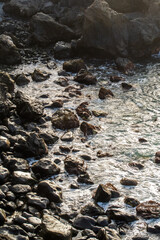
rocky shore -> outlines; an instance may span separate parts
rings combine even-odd
[[[115,85],[125,93],[134,92],[135,86],[127,78],[134,76],[137,66],[134,60],[145,58],[159,52],[160,46],[160,2],[156,0],[151,2],[146,0],[124,0],[120,2],[113,0],[78,1],[74,0],[49,1],[39,0],[11,0],[2,2],[3,9],[2,18],[0,25],[0,166],[0,239],[5,240],[42,240],[72,240],[118,240],[122,239],[143,240],[152,239],[149,235],[160,236],[160,223],[156,222],[160,217],[160,202],[153,199],[140,200],[127,194],[120,190],[119,185],[127,191],[135,191],[140,182],[134,176],[134,171],[141,173],[145,167],[145,161],[130,161],[127,165],[133,174],[121,176],[118,187],[113,181],[100,182],[92,177],[90,166],[95,162],[98,174],[97,179],[102,175],[109,166],[103,165],[102,172],[98,172],[98,163],[113,158],[116,151],[110,142],[100,139],[100,145],[108,144],[108,151],[104,148],[95,146],[94,139],[98,134],[102,134],[105,129],[103,125],[112,124],[107,117],[109,112],[96,108],[91,100],[95,99],[105,105],[116,99]],[[97,71],[99,75],[94,70],[92,57],[103,58],[102,63],[107,57],[108,73],[98,63]],[[151,163],[158,166],[160,161],[160,154],[158,151]],[[107,85],[100,81],[101,71],[108,80]],[[147,139],[139,137],[138,144],[147,144]],[[119,160],[115,157],[115,166],[119,164]],[[134,231],[136,223],[140,231]],[[85,191],[89,192],[89,198],[85,196]],[[75,198],[77,190],[79,195]],[[120,147],[124,145],[122,140]],[[109,175],[113,175],[110,170]]]

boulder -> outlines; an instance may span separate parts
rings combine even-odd
[[[1,34],[0,37],[0,62],[1,64],[12,65],[17,64],[21,62],[21,56],[18,49],[17,48],[13,42],[11,37],[7,35],[3,34]]]
[[[93,217],[101,215],[105,214],[104,213],[104,212],[103,208],[102,208],[95,204],[91,202],[92,203],[89,203],[81,208],[80,213],[83,215],[91,216]]]
[[[61,109],[63,110],[59,110],[54,113],[52,117],[52,123],[53,127],[63,130],[75,128],[78,128],[79,126],[79,121],[76,115],[71,111],[67,109]]]
[[[160,217],[160,203],[153,201],[148,201],[141,203],[136,207],[137,215],[138,215],[145,219],[158,218]]]
[[[71,240],[72,238],[72,230],[70,225],[69,224],[65,224],[58,220],[54,217],[50,215],[44,213],[41,228],[42,228],[41,232],[44,240],[49,240],[47,239],[54,240]]]
[[[14,156],[10,155],[8,156],[3,154],[3,162],[4,166],[6,166],[9,170],[10,172],[17,171],[27,171],[29,170],[29,166],[28,161],[22,158],[15,158]]]
[[[78,215],[75,219],[73,223],[73,226],[76,228],[81,230],[86,229],[94,229],[94,227],[96,224],[96,222],[94,218],[88,216]]]
[[[121,221],[128,223],[131,222],[136,221],[138,218],[133,214],[126,211],[122,211],[117,208],[113,206],[114,207],[110,206],[112,207],[109,207],[106,213],[110,220]]]
[[[17,93],[15,95],[15,103],[17,107],[16,109],[19,116],[25,121],[37,121],[43,114],[43,108],[41,104],[37,102],[32,99],[29,99],[29,97],[24,95],[21,91],[17,91]]]
[[[31,29],[33,41],[34,41],[39,44],[43,45],[47,45],[50,43],[55,43],[59,41],[70,41],[75,38],[75,34],[74,33],[70,28],[57,22],[50,16],[41,12],[38,13],[32,17],[31,24]]]

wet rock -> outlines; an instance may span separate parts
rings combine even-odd
[[[129,73],[127,72],[130,71],[134,69],[134,64],[128,59],[126,58],[122,58],[120,57],[116,59],[116,63],[118,70],[119,70],[125,73]]]
[[[90,229],[86,229],[82,231],[82,236],[87,236],[89,238],[96,238],[96,234],[91,230]]]
[[[160,161],[160,151],[158,151],[157,153],[156,151],[155,158],[155,163],[158,163],[159,165]]]
[[[63,69],[68,72],[77,73],[82,69],[87,69],[85,64],[83,60],[81,59],[73,59],[75,60],[70,60],[63,63]]]
[[[60,151],[66,153],[67,153],[71,152],[72,146],[60,145],[62,146],[59,146]]]
[[[59,174],[60,170],[60,169],[52,160],[48,159],[40,159],[40,160],[32,165],[32,170],[33,172],[36,176],[41,178],[46,177],[52,176],[58,174]]]
[[[15,84],[13,79],[11,77],[7,72],[0,72],[0,83],[5,84],[7,88],[9,93],[13,93],[14,91]]]
[[[125,186],[135,186],[139,183],[137,181],[133,179],[132,179],[125,178],[121,179],[120,183]]]
[[[93,184],[93,182],[90,178],[89,174],[87,173],[83,174],[82,174],[78,176],[77,180],[79,183],[92,184]]]
[[[41,209],[46,209],[49,203],[49,200],[46,198],[38,196],[36,193],[29,193],[26,195],[28,204],[38,208]]]
[[[117,231],[113,229],[106,227],[104,228],[103,228],[98,232],[97,236],[99,240],[120,240],[121,238]]]
[[[131,222],[136,221],[138,218],[133,214],[123,211],[120,210],[116,208],[111,206],[107,211],[107,213],[106,211],[108,217],[113,220],[119,221],[123,221],[128,223]]]
[[[156,223],[151,223],[147,225],[147,232],[154,234],[160,234],[160,223],[158,222],[159,223],[154,224]]]
[[[86,167],[83,160],[77,159],[73,159],[69,156],[67,157],[66,157],[64,161],[65,169],[69,174],[75,174],[77,175],[85,173],[86,169]]]
[[[3,240],[4,237],[4,240],[12,239],[17,240],[21,239],[25,240],[29,240],[29,238],[27,232],[25,231],[20,227],[16,225],[8,226],[9,225],[5,225],[1,227],[0,228],[0,238],[1,236]]]
[[[55,134],[44,132],[46,133],[40,133],[39,135],[42,139],[43,137],[43,141],[44,140],[46,144],[55,144],[58,140],[59,139],[58,136],[54,135]]]
[[[99,128],[86,122],[82,122],[80,126],[81,131],[84,133],[84,136],[92,135],[96,134],[99,129],[97,129]]]
[[[97,80],[95,76],[93,76],[93,74],[88,71],[84,69],[81,69],[78,73],[74,78],[74,81],[80,83],[80,84],[91,85],[95,85],[97,82]]]
[[[137,140],[141,143],[146,143],[148,141],[144,138],[140,138]]]
[[[24,86],[30,83],[30,81],[28,77],[23,73],[17,76],[16,77],[15,81],[18,86]]]
[[[61,100],[55,100],[53,101],[52,102],[49,106],[46,107],[53,108],[62,108],[63,106],[63,101]]]
[[[14,171],[13,174],[13,183],[16,184],[24,184],[31,185],[36,183],[36,181],[31,175],[31,173],[27,172],[18,171]]]
[[[35,227],[31,224],[27,223],[23,223],[22,226],[25,231],[30,233],[34,233],[35,231]]]
[[[27,219],[24,217],[17,214],[17,216],[16,214],[13,220],[14,223],[18,225],[20,225],[27,222]]]
[[[76,109],[77,115],[79,116],[84,120],[89,120],[89,119],[91,116],[92,115],[88,108],[87,109],[88,103],[86,102],[84,102],[80,104]]]
[[[69,97],[77,97],[82,95],[81,91],[79,90],[81,89],[76,87],[71,86],[67,87],[64,91],[64,92],[68,92],[69,93]]]
[[[89,203],[83,207],[81,208],[80,212],[82,215],[93,216],[91,217],[96,216],[102,215],[104,214],[104,210],[102,208],[95,204],[91,202],[92,203]]]
[[[140,170],[144,168],[144,165],[140,163],[132,162],[128,164],[130,165],[128,166],[139,169]]]
[[[37,190],[39,195],[43,197],[47,197],[51,202],[55,202],[58,203],[62,201],[62,191],[60,187],[56,185],[53,181],[45,180],[46,181],[42,181],[38,184],[38,188]]]
[[[40,218],[34,217],[29,217],[28,220],[28,222],[34,226],[36,226],[40,225],[42,221],[41,220]]]
[[[6,215],[4,210],[0,209],[0,226],[1,226],[5,223],[6,219]]]
[[[95,222],[94,218],[88,217],[89,216],[78,215],[75,219],[73,223],[73,226],[76,228],[81,230],[86,229],[94,229],[95,224],[96,226],[96,220]]]
[[[80,157],[84,160],[89,161],[92,159],[89,155],[81,155]]]
[[[141,233],[143,234],[138,234],[131,239],[134,240],[148,240],[149,238],[149,236],[148,235],[144,233],[145,234]]]
[[[16,198],[13,192],[9,191],[6,193],[6,199],[9,201],[15,201]]]
[[[124,81],[124,78],[119,76],[110,76],[110,81],[114,83],[121,82],[119,81]]]
[[[122,83],[121,85],[123,89],[128,90],[130,90],[132,87],[132,85],[127,83]]]
[[[26,193],[31,191],[31,186],[29,185],[25,185],[27,184],[23,185],[25,184],[16,184],[12,186],[11,187],[12,192],[16,194],[21,194],[19,195],[23,194],[27,194]]]
[[[114,155],[107,152],[102,152],[100,149],[97,153],[97,157],[99,158],[108,157],[112,157]]]
[[[61,222],[54,217],[44,213],[42,223],[42,228],[41,232],[44,239],[47,240],[47,239],[54,240],[59,240],[57,239],[66,240],[71,240],[72,238],[72,233],[71,226],[67,224],[65,224]]]
[[[17,112],[20,117],[25,121],[37,121],[43,114],[43,110],[42,106],[38,103],[30,99],[28,98],[30,97],[25,96],[21,91],[17,91],[16,95],[15,96],[15,101],[17,108]]]
[[[158,218],[160,217],[160,204],[158,202],[152,201],[147,201],[142,203],[141,203],[136,207],[137,215],[138,215],[145,219]]]
[[[17,139],[17,143],[14,146],[14,150],[19,153],[25,157],[33,157],[46,155],[48,153],[48,149],[47,146],[42,138],[40,138],[38,134],[34,133],[29,133],[31,134],[27,134],[26,137],[21,137]]]
[[[5,168],[2,166],[0,166],[0,184],[1,184],[5,183],[8,179],[10,175],[10,174],[7,168]]]
[[[71,111],[67,109],[62,109],[64,110],[59,110],[54,113],[52,117],[52,125],[56,128],[64,130],[68,129],[77,128],[79,127],[79,121],[76,115]]]
[[[69,85],[68,80],[69,79],[63,78],[62,77],[60,78],[59,79],[54,82],[62,87],[67,87]]]
[[[13,42],[12,38],[10,36],[3,34],[1,34],[0,37],[0,63],[3,64],[12,65],[17,64],[21,62],[21,56],[17,48]]]
[[[10,148],[10,142],[6,137],[0,136],[0,152],[9,150]]]
[[[1,189],[0,190],[0,200],[3,200],[5,197],[5,195]]]
[[[55,21],[55,19],[48,15],[41,12],[38,13],[32,17],[31,21],[31,25],[32,37],[35,42],[42,45],[46,45],[53,42],[54,43],[58,42],[59,41],[69,41],[75,38],[75,34],[74,33],[70,28],[65,25],[59,23]]]
[[[99,90],[99,98],[102,100],[107,98],[114,97],[114,95],[111,90],[107,89],[103,87]]]
[[[69,131],[70,132],[65,133],[61,138],[62,141],[69,142],[73,141],[74,137],[73,139],[73,133]]]
[[[3,154],[3,162],[5,166],[9,169],[9,171],[13,172],[14,171],[28,171],[29,169],[29,165],[27,161],[27,160],[20,158],[16,158],[11,155],[12,156],[8,156]]]
[[[55,58],[60,59],[69,58],[71,55],[71,44],[66,42],[64,42],[60,41],[62,42],[57,42],[54,47],[54,54]]]
[[[92,113],[95,117],[105,117],[109,114],[108,113],[101,111],[93,110]]]
[[[50,74],[46,73],[48,72],[42,71],[39,69],[35,69],[32,75],[32,77],[33,81],[37,82],[41,82],[45,81],[49,78]]]
[[[134,198],[130,197],[125,197],[124,201],[126,204],[131,206],[134,207],[138,206],[140,203],[139,201]]]
[[[108,190],[107,186],[103,185],[105,184],[100,184],[96,190],[95,195],[93,197],[96,202],[109,202],[111,198],[111,192],[112,191]]]
[[[109,220],[107,216],[100,216],[97,218],[97,222],[99,226],[104,227],[108,225],[109,224]]]

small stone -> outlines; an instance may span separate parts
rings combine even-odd
[[[100,216],[97,218],[97,222],[99,226],[104,227],[108,225],[109,224],[109,220],[107,216]]]
[[[62,141],[70,142],[73,141],[73,133],[69,131],[70,132],[65,133],[61,138]]]
[[[104,227],[106,228],[101,228],[101,229],[98,233],[97,237],[99,238],[97,239],[110,240],[121,240],[121,238],[117,231],[108,227]]]
[[[28,185],[36,183],[36,181],[31,175],[31,173],[27,172],[18,171],[14,171],[13,174],[13,183],[18,184],[26,184]]]
[[[100,184],[97,189],[95,193],[94,197],[93,197],[96,202],[109,202],[111,198],[111,191],[109,190],[108,189],[104,184]]]
[[[0,152],[9,150],[10,148],[10,142],[6,137],[0,136]]]
[[[27,78],[27,76],[23,73],[17,76],[16,77],[15,81],[18,86],[23,86],[29,84],[30,82],[29,78]]]
[[[70,174],[75,174],[77,175],[82,174],[86,172],[86,166],[84,165],[84,161],[79,159],[73,159],[69,156],[65,158],[64,162],[65,166],[65,170]]]
[[[81,155],[80,157],[85,160],[88,161],[90,161],[92,158],[88,155]]]
[[[82,122],[80,126],[81,131],[84,133],[84,136],[92,135],[97,134],[97,133],[99,129],[99,128],[86,122]]]
[[[137,186],[138,182],[137,181],[133,179],[132,179],[125,178],[121,179],[120,183],[125,186]]]
[[[138,139],[140,143],[146,143],[147,141],[147,140],[143,138],[140,138]]]
[[[92,203],[89,203],[81,208],[80,213],[83,215],[91,216],[93,217],[97,216],[102,215],[104,214],[104,210],[96,204],[91,202]]]
[[[37,195],[35,194],[37,193],[29,193],[26,195],[28,204],[32,205],[33,206],[37,207],[41,209],[46,209],[49,203],[49,200],[47,198],[41,197]]]
[[[131,222],[136,221],[138,218],[133,214],[123,211],[120,210],[116,208],[111,206],[111,207],[108,208],[107,212],[106,212],[109,218],[113,220],[119,221],[123,221],[128,223]]]
[[[4,210],[0,209],[0,226],[1,226],[5,223],[6,219],[6,215]]]
[[[138,206],[140,203],[139,201],[131,197],[125,197],[124,201],[126,204],[131,206],[134,207]]]
[[[155,158],[155,163],[159,164],[160,162],[160,151],[158,151],[157,153],[156,151]]]
[[[127,83],[122,83],[121,85],[123,89],[128,90],[130,90],[132,87],[132,85]]]
[[[130,165],[128,166],[139,169],[140,170],[144,168],[144,165],[140,163],[132,162],[128,164]]]
[[[11,187],[12,192],[16,194],[21,194],[19,195],[24,194],[31,191],[31,189],[30,185],[17,184],[12,186]]]
[[[34,226],[40,225],[41,223],[41,219],[36,217],[29,217],[28,220],[28,222]]]
[[[80,83],[80,84],[91,85],[95,85],[97,82],[97,80],[95,76],[93,76],[93,74],[83,69],[82,68],[74,78],[74,81]]]
[[[101,87],[101,89],[99,91],[99,97],[102,101],[103,100],[107,98],[114,97],[114,95],[111,90],[107,89],[103,87]]]
[[[76,109],[77,115],[79,116],[84,120],[89,120],[89,118],[90,118],[92,114],[91,113],[88,109],[88,107],[87,109],[88,103],[86,102],[84,102],[80,104]]]
[[[86,216],[80,215],[78,215],[75,219],[73,223],[73,226],[76,228],[81,230],[86,229],[93,229],[93,228],[96,224],[96,222],[94,218]]]
[[[44,71],[40,71],[39,69],[35,69],[35,70],[32,75],[32,77],[33,81],[37,82],[41,82],[47,80],[49,78],[50,74],[48,74],[48,73]]]
[[[110,76],[110,81],[116,83],[122,81],[124,81],[124,78],[119,76]]]
[[[84,173],[84,174],[79,175],[77,179],[78,182],[81,183],[89,184],[93,184],[93,182],[90,178],[89,174],[88,173]]]
[[[86,66],[83,60],[81,59],[76,59],[74,60],[70,60],[63,63],[63,69],[68,72],[71,72],[76,73],[80,71],[82,69],[86,69]]]
[[[53,101],[52,102],[49,106],[46,107],[53,108],[62,108],[63,106],[63,101],[61,100],[55,100]]]
[[[122,58],[120,57],[116,59],[116,63],[118,70],[119,70],[125,73],[126,74],[134,69],[134,65],[129,59],[125,58]]]

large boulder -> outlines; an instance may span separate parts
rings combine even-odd
[[[54,43],[60,41],[70,41],[75,38],[75,34],[74,33],[70,28],[65,25],[59,23],[55,21],[55,19],[48,15],[41,12],[33,16],[31,22],[31,29],[33,37],[33,41],[41,45],[46,45],[53,42]]]
[[[160,17],[158,14],[151,18],[149,14],[144,17],[130,19],[125,15],[121,13],[117,12],[110,8],[109,4],[104,0],[95,0],[91,6],[89,6],[85,13],[85,17],[82,37],[77,43],[77,49],[86,50],[96,54],[100,54],[102,56],[110,56],[115,57],[119,56],[126,57],[130,56],[135,57],[144,57],[149,55],[155,52],[160,46]],[[156,4],[154,0],[154,7]],[[155,12],[156,6],[154,10]],[[151,12],[151,6],[150,9]]]
[[[17,64],[21,62],[21,56],[18,49],[17,48],[13,42],[11,37],[7,35],[3,34],[1,34],[0,37],[0,63],[3,64],[12,65]]]

